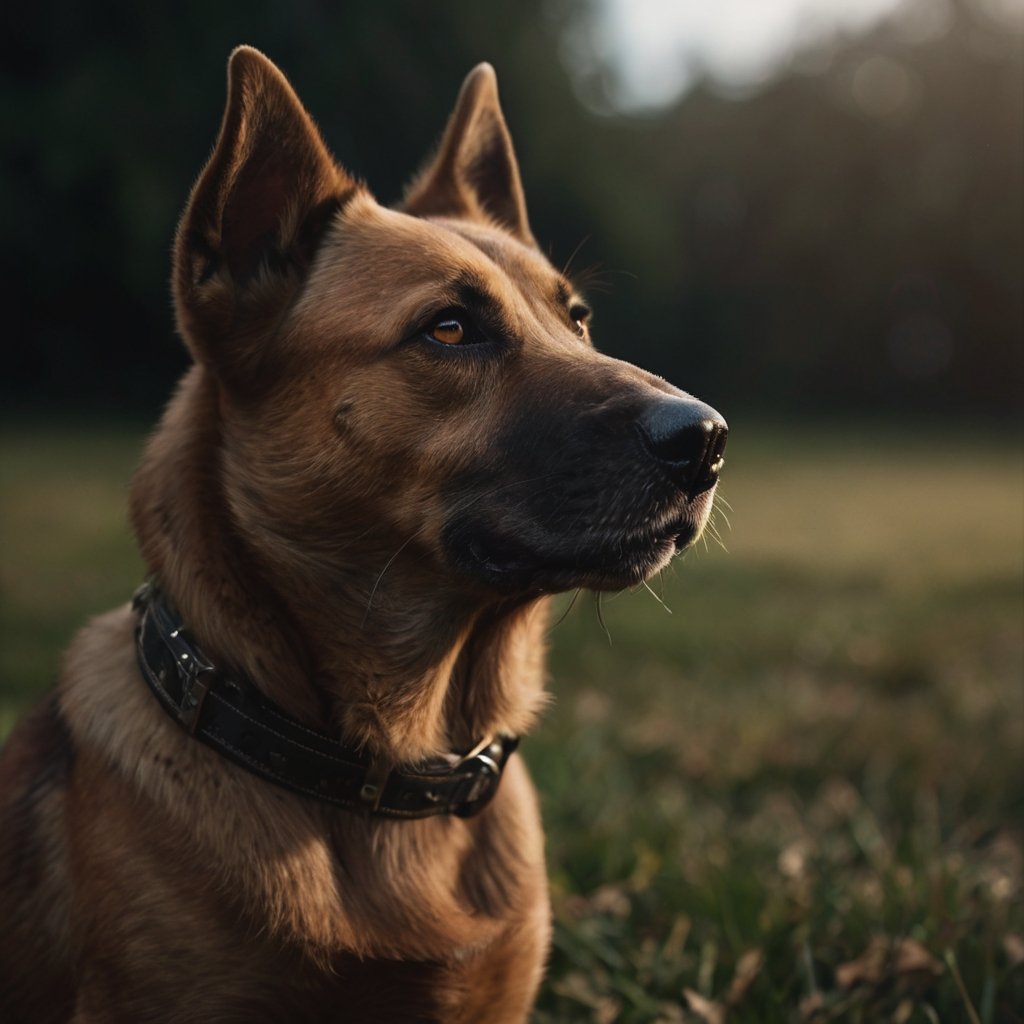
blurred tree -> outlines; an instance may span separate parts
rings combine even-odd
[[[226,57],[242,41],[264,49],[288,74],[341,162],[366,179],[382,201],[393,201],[441,132],[464,74],[478,61],[490,58],[500,70],[509,118],[521,130],[528,110],[556,117],[574,102],[556,55],[557,41],[536,0],[488,5],[459,0],[443,6],[403,0],[377,5],[340,5],[321,0],[210,4],[187,0],[141,4],[112,0],[86,5],[65,0],[43,0],[38,4],[7,5],[0,40],[0,104],[2,276],[9,296],[2,391],[7,408],[46,406],[149,411],[162,400],[186,359],[174,336],[168,286],[170,245],[179,210],[215,138],[224,100]],[[532,150],[530,132],[517,130],[526,163]]]
[[[801,59],[752,96],[731,97],[706,80],[666,112],[639,118],[603,116],[583,108],[573,89],[600,100],[607,76],[598,54],[581,51],[594,0],[454,0],[442,6],[409,0],[345,7],[320,0],[208,4],[46,1],[6,7],[0,37],[0,230],[8,323],[2,391],[6,407],[53,406],[151,412],[186,360],[173,332],[166,280],[175,219],[216,134],[223,100],[225,56],[240,41],[263,48],[292,79],[340,160],[390,203],[437,137],[465,71],[482,58],[494,62],[523,167],[534,228],[560,266],[567,261],[597,295],[596,337],[604,350],[641,363],[729,409],[1008,413],[1019,403],[1022,374],[1022,100],[1020,35],[987,19],[971,0],[956,0],[949,30],[921,41],[898,18],[863,38],[840,39]],[[589,274],[588,263],[615,261]]]
[[[650,315],[632,353],[643,363],[729,407],[735,403],[784,414],[792,410],[1005,415],[1019,408],[1024,374],[1024,208],[1024,38],[1017,27],[993,19],[977,1],[956,0],[944,31],[921,36],[913,22],[922,9],[906,7],[865,37],[837,39],[804,54],[753,95],[731,96],[709,79],[686,95],[673,109],[640,122],[610,121],[602,159],[604,196],[586,213],[610,230],[607,251],[626,256],[642,275],[626,304]],[[582,95],[604,110],[614,107],[613,74],[601,61],[589,61],[577,81]],[[563,17],[579,43],[591,3],[562,0]],[[629,332],[632,318],[615,327]]]

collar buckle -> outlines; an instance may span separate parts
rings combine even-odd
[[[168,709],[191,736],[195,734],[206,697],[209,692],[215,666],[195,645],[190,642],[164,602],[147,600],[151,593],[147,592],[136,596],[137,606],[142,605],[144,616],[151,616],[160,638],[173,660],[180,685],[180,696],[174,697],[167,691],[166,682],[164,688],[170,705]]]
[[[185,651],[180,654],[182,669],[182,695],[177,711],[177,718],[191,736],[195,733],[205,699],[210,689],[210,677],[214,670],[214,665],[200,661],[201,656],[194,648],[190,651]]]
[[[459,817],[469,817],[476,814],[491,801],[497,790],[505,763],[517,744],[513,740],[500,738],[494,739],[488,737],[482,744],[466,755],[459,764],[457,771],[466,773],[466,777],[456,791],[451,807],[452,813]]]

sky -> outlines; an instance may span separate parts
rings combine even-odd
[[[948,0],[598,0],[604,11],[590,45],[595,46],[615,73],[614,105],[623,110],[654,108],[673,101],[705,69],[726,86],[742,89],[758,85],[781,63],[810,43],[842,33],[864,32],[901,7],[909,7],[905,30],[925,39],[948,28],[952,13]],[[1010,17],[1024,9],[1024,0],[974,0],[994,17]]]

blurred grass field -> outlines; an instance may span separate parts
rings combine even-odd
[[[1016,439],[889,427],[778,429],[734,421],[717,525],[725,547],[710,539],[673,565],[648,591],[561,601],[551,639],[552,708],[523,748],[542,792],[556,917],[553,959],[535,1020],[542,1022],[817,1021],[1001,1023],[1024,1020],[1024,465]],[[55,675],[61,650],[84,617],[127,599],[142,574],[125,519],[127,487],[142,431],[76,424],[56,429],[8,425],[0,433],[0,535],[3,539],[0,638],[0,735]]]

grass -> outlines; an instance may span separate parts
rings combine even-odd
[[[646,591],[575,602],[551,633],[553,707],[524,748],[543,795],[556,919],[553,959],[536,1015],[538,1024],[573,1022],[1006,1022],[1024,1020],[1024,835],[1024,468],[1019,451],[1006,441],[907,430],[771,429],[735,422],[722,494],[732,507],[716,521],[729,552],[710,540],[678,562]],[[9,427],[0,435],[3,556],[0,730],[53,678],[60,650],[84,616],[126,599],[141,575],[124,515],[126,487],[140,437],[128,430],[92,428],[57,431]]]

